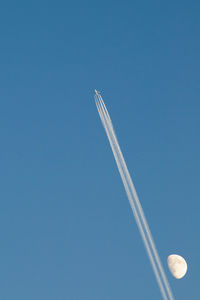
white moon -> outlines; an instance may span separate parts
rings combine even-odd
[[[167,260],[168,264],[168,266],[172,274],[175,278],[180,279],[186,274],[187,270],[187,264],[184,258],[178,255],[172,254],[173,255],[169,255]]]

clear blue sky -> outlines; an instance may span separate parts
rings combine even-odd
[[[200,171],[200,140],[199,136],[200,120],[199,80],[200,76],[200,1],[42,1],[1,1],[0,14],[0,191],[0,299],[5,300],[55,300],[160,300],[161,296],[135,222],[105,134],[95,107],[93,96],[94,88],[100,90],[111,115],[121,147],[131,173],[176,300],[200,299],[199,279],[200,259],[199,219],[200,203],[199,177]],[[168,255],[174,253],[184,256],[188,263],[188,274],[181,280],[174,279],[168,271],[166,261]]]

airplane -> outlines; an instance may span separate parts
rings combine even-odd
[[[96,95],[99,95],[101,93],[95,89],[94,91]]]

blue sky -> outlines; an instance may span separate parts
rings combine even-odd
[[[112,118],[121,147],[138,193],[176,300],[199,299],[200,242],[199,237],[200,220],[199,215],[200,205],[199,198],[200,142],[199,135],[200,121],[199,78],[200,62],[199,1],[104,1],[11,1],[1,1],[0,8],[0,83],[0,153],[1,160],[0,177],[1,181],[0,196],[0,298],[6,300],[16,299],[43,300],[81,300],[162,299],[127,199],[105,134],[95,107],[93,96],[95,88],[100,90]],[[184,256],[188,263],[188,274],[181,280],[173,279],[167,268],[166,257],[173,252]]]

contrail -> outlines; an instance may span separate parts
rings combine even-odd
[[[165,300],[174,300],[174,298],[165,274],[154,242],[148,225],[141,205],[136,191],[131,178],[122,153],[113,127],[111,119],[101,96],[100,93],[95,90],[95,100],[98,111],[100,117],[108,138],[113,154],[127,194],[133,213],[145,246],[148,255],[158,284],[163,298]]]

